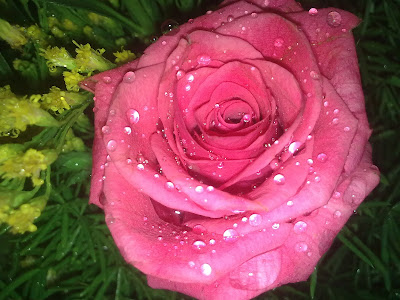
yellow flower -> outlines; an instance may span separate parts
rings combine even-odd
[[[62,146],[61,152],[66,153],[64,152],[79,151],[85,151],[85,146],[83,140],[78,137],[75,136],[71,128],[67,133],[63,147]]]
[[[62,23],[63,26],[66,30],[71,31],[76,31],[79,27],[70,20],[68,19],[64,19]]]
[[[19,48],[26,44],[28,41],[21,31],[17,26],[14,26],[2,19],[0,19],[0,38],[4,40],[13,48]]]
[[[40,104],[32,102],[26,99],[27,96],[20,98],[10,91],[10,86],[6,86],[0,89],[0,137],[3,136],[17,137],[21,131],[25,131],[28,125],[35,125],[47,127],[48,126],[59,126],[59,123],[47,112],[40,108]]]
[[[77,52],[76,59],[76,65],[79,72],[91,73],[96,70],[100,71],[104,71],[115,67],[115,65],[103,57],[102,56],[106,49],[99,49],[95,50],[91,48],[90,44],[82,45],[78,44],[74,42],[77,47],[76,52]]]
[[[133,60],[136,58],[136,55],[129,50],[123,50],[118,52],[113,53],[116,58],[115,61],[118,64],[123,64]]]
[[[64,67],[70,70],[74,69],[76,66],[75,60],[64,47],[58,48],[60,47],[49,47],[45,50],[46,49],[40,49],[41,51],[41,55],[47,60],[47,64],[50,70],[50,71],[54,71],[57,67]]]
[[[11,228],[11,232],[15,234],[22,234],[28,231],[33,232],[37,230],[37,226],[33,224],[34,220],[38,218],[41,214],[41,212],[44,208],[47,200],[47,198],[43,196],[33,199],[33,202],[22,204],[19,208],[15,209],[9,210],[7,216],[3,222],[8,223]],[[0,211],[1,213],[1,206]]]
[[[76,71],[68,72],[70,71],[64,71],[63,74],[66,87],[67,90],[70,91],[78,92],[80,88],[79,87],[79,82],[80,82],[86,78],[86,77],[80,74]]]
[[[0,175],[5,179],[21,178],[25,178],[30,177],[32,181],[34,186],[42,185],[45,182],[41,178],[41,171],[46,170],[49,165],[54,162],[57,158],[57,152],[54,150],[43,150],[39,151],[35,149],[29,149],[25,152],[22,152],[8,158],[0,164]]]
[[[40,105],[47,110],[51,110],[57,113],[61,113],[65,110],[69,110],[72,106],[83,102],[86,98],[85,96],[79,93],[74,92],[70,92],[64,91],[57,87],[53,86],[48,94],[43,95],[40,101]]]

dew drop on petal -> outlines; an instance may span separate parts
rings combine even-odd
[[[294,141],[296,142],[292,142],[289,146],[289,149],[288,149],[290,153],[294,154],[297,150],[298,152],[299,147],[301,146],[301,142]]]
[[[296,222],[293,229],[294,229],[295,233],[301,233],[305,232],[305,231],[307,227],[307,223],[306,223],[302,221],[297,221],[299,222]]]
[[[281,38],[277,38],[276,40],[275,38],[274,45],[276,47],[282,47],[284,42],[285,41]]]
[[[109,134],[110,132],[110,127],[106,125],[104,126],[103,126],[101,130],[103,133],[104,134]]]
[[[285,178],[282,174],[278,174],[274,176],[274,182],[278,185],[283,185],[285,182]]]
[[[314,164],[313,163],[313,160],[311,159],[307,159],[307,163],[310,165]]]
[[[286,202],[287,206],[293,206],[293,201],[289,200],[288,202],[287,200],[287,204]]]
[[[332,118],[332,124],[336,124],[334,125],[338,124],[339,120],[338,118],[334,118],[333,120]]]
[[[107,76],[106,76],[102,78],[103,82],[107,83],[111,83],[111,77]]]
[[[177,70],[176,77],[178,80],[182,78],[185,74],[185,72],[181,70],[179,70],[178,72]]]
[[[251,115],[249,114],[245,114],[243,117],[243,121],[246,123],[250,122],[251,120]]]
[[[336,191],[334,192],[332,197],[336,199],[340,198],[341,194],[342,193]]]
[[[315,8],[311,8],[309,11],[309,15],[312,15],[313,16],[317,14],[318,12],[319,11]]]
[[[203,275],[207,276],[211,275],[212,271],[212,269],[210,265],[208,264],[202,264],[200,268]]]
[[[344,131],[346,132],[350,131],[350,127],[346,127],[348,126],[344,127]]]
[[[277,223],[275,223],[272,225],[272,229],[277,230],[275,229],[279,229],[280,225]]]
[[[223,234],[223,239],[228,242],[235,241],[239,236],[238,232],[236,230],[232,229],[227,229]]]
[[[198,250],[202,250],[206,245],[207,244],[203,241],[199,240],[195,241],[194,241],[192,245],[193,249]]]
[[[208,192],[211,192],[215,190],[216,189],[212,186],[208,186],[207,189]]]
[[[209,242],[210,245],[215,245],[216,241],[215,239],[210,239]]]
[[[197,193],[202,193],[204,190],[205,189],[201,186],[197,186],[196,185],[195,190]]]
[[[139,164],[138,163],[137,168],[139,171],[143,171],[144,169],[144,165],[143,164]]]
[[[107,150],[111,152],[115,151],[117,146],[117,142],[114,140],[110,140],[107,144]]]
[[[227,21],[230,22],[232,22],[234,20],[234,16],[230,15],[227,16]]]
[[[317,155],[317,160],[321,162],[326,162],[327,158],[327,155],[325,153],[321,153]]]
[[[136,76],[134,72],[133,71],[129,71],[126,73],[125,74],[123,78],[123,81],[126,83],[130,83],[134,81]]]
[[[254,12],[252,13],[251,14],[252,19],[253,18],[257,18],[258,16],[258,14]]]
[[[200,65],[209,65],[211,61],[211,60],[210,56],[204,55],[202,55],[197,57],[197,63]]]
[[[303,252],[307,251],[308,247],[306,243],[302,242],[300,242],[296,244],[295,247],[295,251],[298,252]]]
[[[165,184],[165,188],[168,190],[173,190],[175,187],[173,183],[169,181],[168,180]]]
[[[341,217],[341,212],[337,210],[337,211],[334,212],[334,218],[338,218]]]
[[[139,115],[138,111],[137,111],[134,109],[129,109],[127,112],[127,116],[129,121],[131,124],[135,124],[139,122]]]
[[[206,228],[202,225],[200,224],[198,224],[194,226],[193,229],[193,233],[200,234],[204,234],[206,232]]]
[[[130,135],[132,130],[131,131],[131,127],[127,126],[125,127],[124,128],[124,133],[128,134],[129,135]]]
[[[189,261],[188,263],[189,267],[193,268],[195,265],[196,264],[192,261]]]
[[[327,19],[327,23],[332,27],[336,27],[340,26],[342,21],[342,17],[341,17],[340,13],[336,12],[337,11],[333,11],[329,13],[328,12]]]
[[[262,216],[258,214],[252,214],[249,218],[249,224],[252,226],[257,226],[261,224],[262,222]]]
[[[217,167],[217,168],[222,169],[223,167],[223,162],[220,162]]]
[[[319,79],[319,74],[318,73],[314,71],[310,71],[310,77],[314,79]]]

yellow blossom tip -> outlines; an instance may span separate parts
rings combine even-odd
[[[10,23],[2,19],[0,19],[0,39],[2,39],[6,41],[12,48],[17,49],[15,48],[20,48],[25,45],[28,41],[28,40],[21,31],[19,27],[11,25]]]
[[[115,61],[117,64],[123,64],[133,60],[136,58],[136,55],[129,50],[120,50],[122,51],[118,51],[114,53],[113,53],[116,58]]]

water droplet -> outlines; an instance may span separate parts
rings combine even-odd
[[[104,134],[109,134],[110,132],[110,127],[106,125],[104,126],[103,126],[101,130],[103,133]]]
[[[143,171],[144,169],[144,165],[143,164],[139,164],[138,163],[137,168],[139,171]]]
[[[206,243],[204,241],[198,240],[194,242],[193,243],[192,245],[193,249],[198,250],[202,250],[206,245]]]
[[[199,224],[197,226],[196,224],[193,228],[193,232],[197,234],[204,234],[206,232],[206,228],[203,225]]]
[[[232,15],[228,15],[227,17],[227,21],[230,22],[231,22],[235,19],[234,18]]]
[[[285,41],[281,38],[277,38],[276,40],[275,38],[274,45],[276,47],[282,47],[284,42]]]
[[[313,160],[311,159],[307,159],[307,162],[309,165],[313,165]]]
[[[300,242],[296,244],[295,247],[295,251],[298,252],[303,252],[307,251],[308,247],[306,243],[302,242]]]
[[[334,125],[338,124],[339,120],[338,118],[334,118],[333,120],[332,118],[332,124],[336,124]]]
[[[200,65],[209,65],[211,61],[211,60],[210,56],[204,55],[202,55],[197,57],[197,63]]]
[[[223,239],[228,242],[235,241],[237,238],[238,240],[239,235],[237,231],[233,229],[227,229],[223,234]]]
[[[337,211],[334,212],[334,218],[338,218],[341,217],[341,212],[337,210]]]
[[[340,198],[341,194],[342,193],[335,191],[337,192],[334,192],[332,197],[336,199]]]
[[[334,109],[333,113],[336,114],[340,113],[339,112],[339,109]]]
[[[207,189],[208,192],[211,192],[215,190],[216,189],[212,186],[208,186]]]
[[[290,153],[294,154],[297,150],[298,152],[298,150],[301,145],[301,143],[296,141],[297,142],[293,142],[289,145],[289,149],[288,149]]]
[[[251,14],[252,19],[253,18],[257,18],[258,16],[258,14],[254,12],[252,13]]]
[[[298,221],[294,226],[294,228],[293,228],[296,233],[301,233],[305,232],[305,231],[307,227],[307,223],[306,223],[302,221]]]
[[[245,114],[243,117],[243,121],[246,123],[251,121],[251,115],[249,114]]]
[[[112,152],[116,150],[117,144],[118,143],[114,140],[111,140],[107,143],[107,147],[108,151]]]
[[[193,268],[195,265],[196,264],[192,261],[189,261],[188,263],[189,267]]]
[[[126,73],[125,74],[123,78],[123,81],[126,83],[130,83],[134,81],[136,76],[134,72],[133,71],[129,71]]]
[[[328,12],[327,18],[327,22],[329,25],[333,27],[337,27],[341,25],[342,18],[340,14],[341,13],[335,12],[337,11],[333,11],[329,13]]]
[[[176,76],[178,80],[182,78],[184,75],[185,77],[185,72],[181,70],[179,70],[178,72],[177,70]]]
[[[277,223],[275,223],[272,225],[272,229],[277,230],[275,229],[279,229],[280,225]]]
[[[249,224],[252,226],[257,226],[261,224],[262,222],[262,216],[258,214],[252,214],[249,218]]]
[[[131,127],[127,126],[125,127],[124,128],[124,133],[128,134],[129,135],[130,135],[132,130]]]
[[[314,178],[315,182],[320,182],[321,180],[322,179],[318,176],[317,176]]]
[[[282,174],[278,174],[274,176],[274,182],[278,185],[283,185],[285,182],[285,178]]]
[[[325,153],[321,153],[317,155],[317,160],[321,162],[326,162],[327,158],[327,155]]]
[[[165,188],[169,190],[173,190],[175,187],[173,183],[169,181],[168,180],[165,184]]]
[[[187,80],[189,82],[193,82],[194,78],[194,76],[195,75],[192,74],[188,75]]]
[[[113,224],[115,222],[115,218],[111,216],[107,216],[106,219],[106,223],[109,224]]]
[[[203,275],[207,276],[211,275],[212,269],[210,265],[208,264],[202,264],[201,267],[201,271]]]
[[[215,245],[216,241],[215,239],[210,239],[209,242],[210,245]]]
[[[191,87],[189,84],[185,86],[185,90],[188,91],[190,91]]]
[[[103,82],[106,83],[111,83],[111,77],[107,76],[106,76],[102,78]]]
[[[195,191],[198,193],[202,193],[204,190],[205,189],[201,186],[196,186]]]
[[[289,200],[287,203],[287,206],[293,206],[293,201]]]
[[[313,16],[317,14],[318,12],[319,11],[315,8],[311,8],[309,11],[309,15],[312,15]]]
[[[127,112],[127,116],[129,120],[129,121],[131,124],[135,124],[139,122],[139,115],[138,111],[137,111],[134,109],[129,109]]]
[[[217,167],[217,168],[222,169],[223,167],[223,162],[220,162]]]
[[[163,237],[162,236],[158,236],[157,239],[158,241],[162,241],[163,239]]]
[[[164,47],[167,43],[164,39],[161,43]]]
[[[330,102],[326,101],[323,103],[324,107],[328,107],[329,103]]]
[[[179,23],[176,21],[172,19],[168,19],[162,23],[161,26],[161,32],[164,34],[168,33],[172,31],[177,30]]]
[[[318,73],[314,71],[310,71],[310,77],[314,79],[319,79],[319,74]]]
[[[348,126],[344,127],[344,131],[346,132],[350,131],[350,127],[346,127]]]

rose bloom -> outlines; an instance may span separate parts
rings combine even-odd
[[[354,43],[351,31],[359,22],[358,18],[348,12],[332,8],[305,11],[292,0],[248,1],[225,1],[220,9],[193,20],[172,31],[147,48],[140,58],[118,68],[95,75],[82,83],[83,87],[95,93],[95,136],[93,150],[93,169],[90,201],[104,209],[106,220],[115,241],[126,261],[146,274],[151,287],[178,291],[200,299],[248,299],[283,284],[307,280],[319,260],[353,212],[379,181],[379,172],[371,162],[371,151],[368,139],[371,133],[366,116]]]

